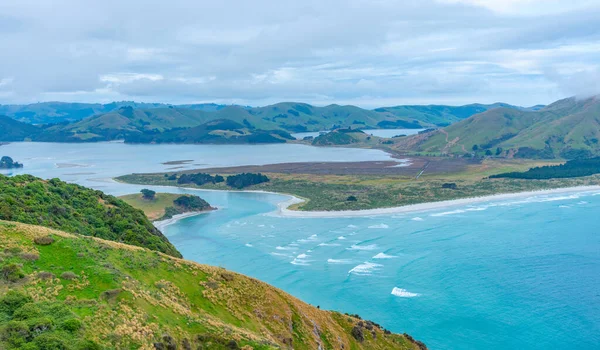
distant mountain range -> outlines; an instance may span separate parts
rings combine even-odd
[[[129,143],[278,143],[293,140],[289,133],[338,129],[430,128],[435,130],[410,137],[394,138],[391,146],[401,151],[425,154],[442,154],[458,156],[491,156],[553,159],[558,158],[572,159],[600,155],[600,96],[585,99],[567,98],[546,106],[537,106],[526,108],[499,103],[487,105],[475,104],[455,107],[439,105],[386,107],[368,110],[353,106],[333,105],[318,107],[302,103],[285,102],[263,107],[228,106],[213,104],[204,104],[173,106],[161,104],[118,102],[103,105],[98,104],[44,103],[23,106],[0,106],[10,116],[0,116],[0,141],[18,141],[91,142],[123,139]],[[334,144],[348,141],[352,137],[352,143],[363,142],[362,136],[338,133],[316,140],[315,144]],[[56,124],[48,121],[62,121]],[[35,121],[44,123],[34,125]]]
[[[583,158],[600,154],[600,96],[583,99],[571,98],[563,99],[537,110],[527,110],[503,107],[491,109],[458,122],[447,127],[424,134],[418,135],[399,141],[397,148],[424,153],[438,153],[456,155],[474,154],[479,155],[548,159],[557,158]]]

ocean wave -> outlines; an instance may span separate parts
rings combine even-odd
[[[348,259],[329,259],[326,261],[330,264],[351,264],[352,262],[352,260]]]
[[[445,216],[450,215],[464,213],[467,211],[461,209],[457,209],[457,210],[432,214],[429,216],[436,217]]]
[[[348,248],[345,249],[349,250],[366,251],[374,250],[377,249],[377,245],[375,244],[361,246],[355,244]]]
[[[374,259],[388,259],[395,258],[398,256],[388,255],[382,252],[372,257]]]
[[[318,246],[340,246],[340,244],[336,243],[322,243],[318,244]]]
[[[344,240],[347,238],[343,236],[340,236],[336,239],[340,240]]]
[[[270,254],[274,256],[285,257],[289,257],[287,258],[291,257],[290,255],[276,252],[271,252]]]
[[[393,295],[398,296],[396,297],[411,298],[420,296],[420,294],[407,291],[406,289],[398,288],[399,287],[394,287],[391,293]]]
[[[295,265],[306,266],[310,265],[309,262],[311,261],[306,259],[309,258],[309,255],[303,253],[295,257],[291,262],[291,264]]]
[[[284,250],[288,251],[296,249],[295,247],[289,247],[277,246],[276,249],[279,250]]]
[[[357,226],[355,225],[350,224],[346,227],[351,228],[357,228]]]
[[[296,241],[299,243],[306,243],[313,242],[317,240],[318,240],[317,235],[315,234],[312,235],[304,239],[300,239]]]
[[[365,263],[360,264],[349,270],[348,274],[363,275],[367,276],[380,269],[383,265],[375,263],[367,262],[363,262]]]
[[[568,205],[560,205],[557,207],[562,208],[572,208]]]
[[[249,243],[246,243],[245,246],[248,247],[253,247],[253,245]]]
[[[390,227],[386,224],[383,223],[381,224],[368,226],[368,228],[373,229],[386,229]]]
[[[414,221],[424,221],[424,219],[420,217],[415,217],[410,220]]]

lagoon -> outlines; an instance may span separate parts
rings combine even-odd
[[[207,191],[152,187],[158,191],[198,194],[221,210],[183,219],[162,229],[187,259],[227,268],[263,280],[321,308],[357,313],[395,332],[406,332],[423,341],[432,349],[529,349],[566,348],[595,349],[600,342],[600,222],[595,218],[600,209],[600,191],[528,196],[412,213],[343,218],[292,218],[275,215],[276,205],[289,197],[265,193]],[[334,148],[317,148],[300,145],[223,146],[163,145],[13,143],[0,147],[0,153],[25,163],[25,167],[8,173],[30,173],[44,178],[57,177],[118,195],[140,191],[141,186],[116,183],[109,178],[133,172],[161,171],[177,167],[187,168],[316,160],[388,160],[389,156],[381,151]],[[177,160],[194,160],[180,164],[161,164]]]

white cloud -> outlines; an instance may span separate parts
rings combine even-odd
[[[519,0],[429,0],[400,2],[391,0],[270,1],[258,0],[251,2],[236,0],[226,2],[174,0],[167,2],[65,0],[51,4],[32,0],[0,2],[0,44],[6,53],[0,56],[0,76],[10,80],[0,80],[0,103],[19,103],[53,99],[80,101],[137,100],[182,103],[209,101],[258,105],[285,100],[298,100],[317,104],[340,103],[371,107],[407,103],[460,103],[501,101],[525,105],[542,103],[580,92],[577,83],[587,73],[593,77],[600,64],[600,5],[597,1]],[[593,81],[587,85],[595,90]]]

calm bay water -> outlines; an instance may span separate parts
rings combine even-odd
[[[165,228],[164,232],[186,258],[209,264],[222,266],[266,281],[314,305],[361,315],[397,332],[408,332],[434,349],[596,349],[600,343],[600,221],[596,216],[600,209],[600,194],[592,192],[529,197],[419,213],[352,218],[283,218],[273,214],[277,204],[287,198],[280,195],[189,190],[156,187],[161,191],[196,193],[219,207],[218,211],[184,219]],[[388,156],[377,151],[314,148],[296,145],[258,146],[132,146],[120,144],[99,144],[81,145],[16,143],[0,147],[0,154],[9,155],[27,166],[22,170],[45,178],[57,176],[114,194],[137,192],[141,187],[110,182],[109,177],[137,171],[160,171],[175,165],[161,165],[163,161],[193,159],[186,167],[243,164],[259,164],[288,161],[323,160],[385,160]]]
[[[402,135],[413,135],[425,129],[367,129],[363,131],[367,134],[380,137],[391,138],[395,136]],[[317,137],[321,132],[304,132],[302,133],[295,133],[291,135],[300,140],[308,136]]]

